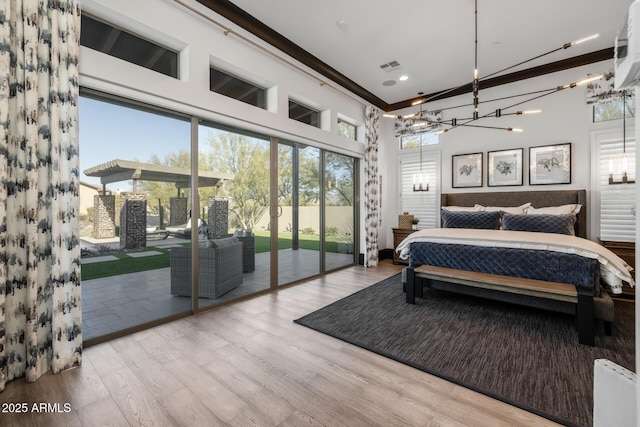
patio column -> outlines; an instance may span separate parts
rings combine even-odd
[[[94,238],[110,238],[115,236],[115,225],[116,199],[116,195],[95,195],[94,200],[93,229],[92,236]]]
[[[208,202],[208,216],[207,233],[209,238],[214,239],[225,237],[228,233],[228,198],[213,197],[209,197]]]
[[[142,193],[135,193],[127,192],[121,194],[121,201],[122,205],[120,213],[120,249],[144,249],[146,246],[146,213],[147,209],[146,195]]]
[[[186,224],[188,220],[188,199],[183,197],[171,197],[170,200],[170,211],[169,226],[175,226],[177,225]]]

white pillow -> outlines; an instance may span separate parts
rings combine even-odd
[[[452,211],[468,212],[475,211],[483,211],[482,206],[478,205],[476,205],[472,207],[452,206],[442,206],[441,210]]]
[[[490,206],[484,207],[484,211],[501,211],[512,214],[525,214],[530,207],[531,203],[530,202],[516,207],[504,207]]]
[[[543,214],[550,215],[555,215],[572,214],[576,215],[580,212],[582,205],[580,204],[569,204],[565,205],[549,207],[544,207],[540,208],[528,207],[526,210],[526,214],[533,215],[539,215]]]

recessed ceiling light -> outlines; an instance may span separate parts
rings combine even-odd
[[[396,84],[396,81],[394,80],[387,80],[382,83],[384,87],[385,86],[392,86]]]
[[[404,81],[408,80],[409,77],[405,75],[403,75],[399,77],[399,81]]]
[[[336,24],[339,29],[343,30],[347,29],[349,25],[348,21],[347,21],[343,19],[339,19]]]

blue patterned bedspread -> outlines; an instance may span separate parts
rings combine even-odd
[[[600,271],[598,260],[584,257],[578,255],[540,250],[491,247],[482,247],[470,245],[435,243],[427,242],[413,242],[410,247],[410,265],[414,267],[422,265],[429,265],[508,276],[564,283],[594,289],[594,293],[599,289]]]

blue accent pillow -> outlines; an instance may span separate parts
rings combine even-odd
[[[483,229],[500,229],[500,223],[501,213],[498,211],[478,211],[474,212],[441,210],[441,223],[443,228],[460,228]]]
[[[575,228],[576,216],[572,214],[554,215],[517,215],[504,213],[502,217],[502,228],[505,230],[522,231],[537,232],[572,235],[575,235]]]

